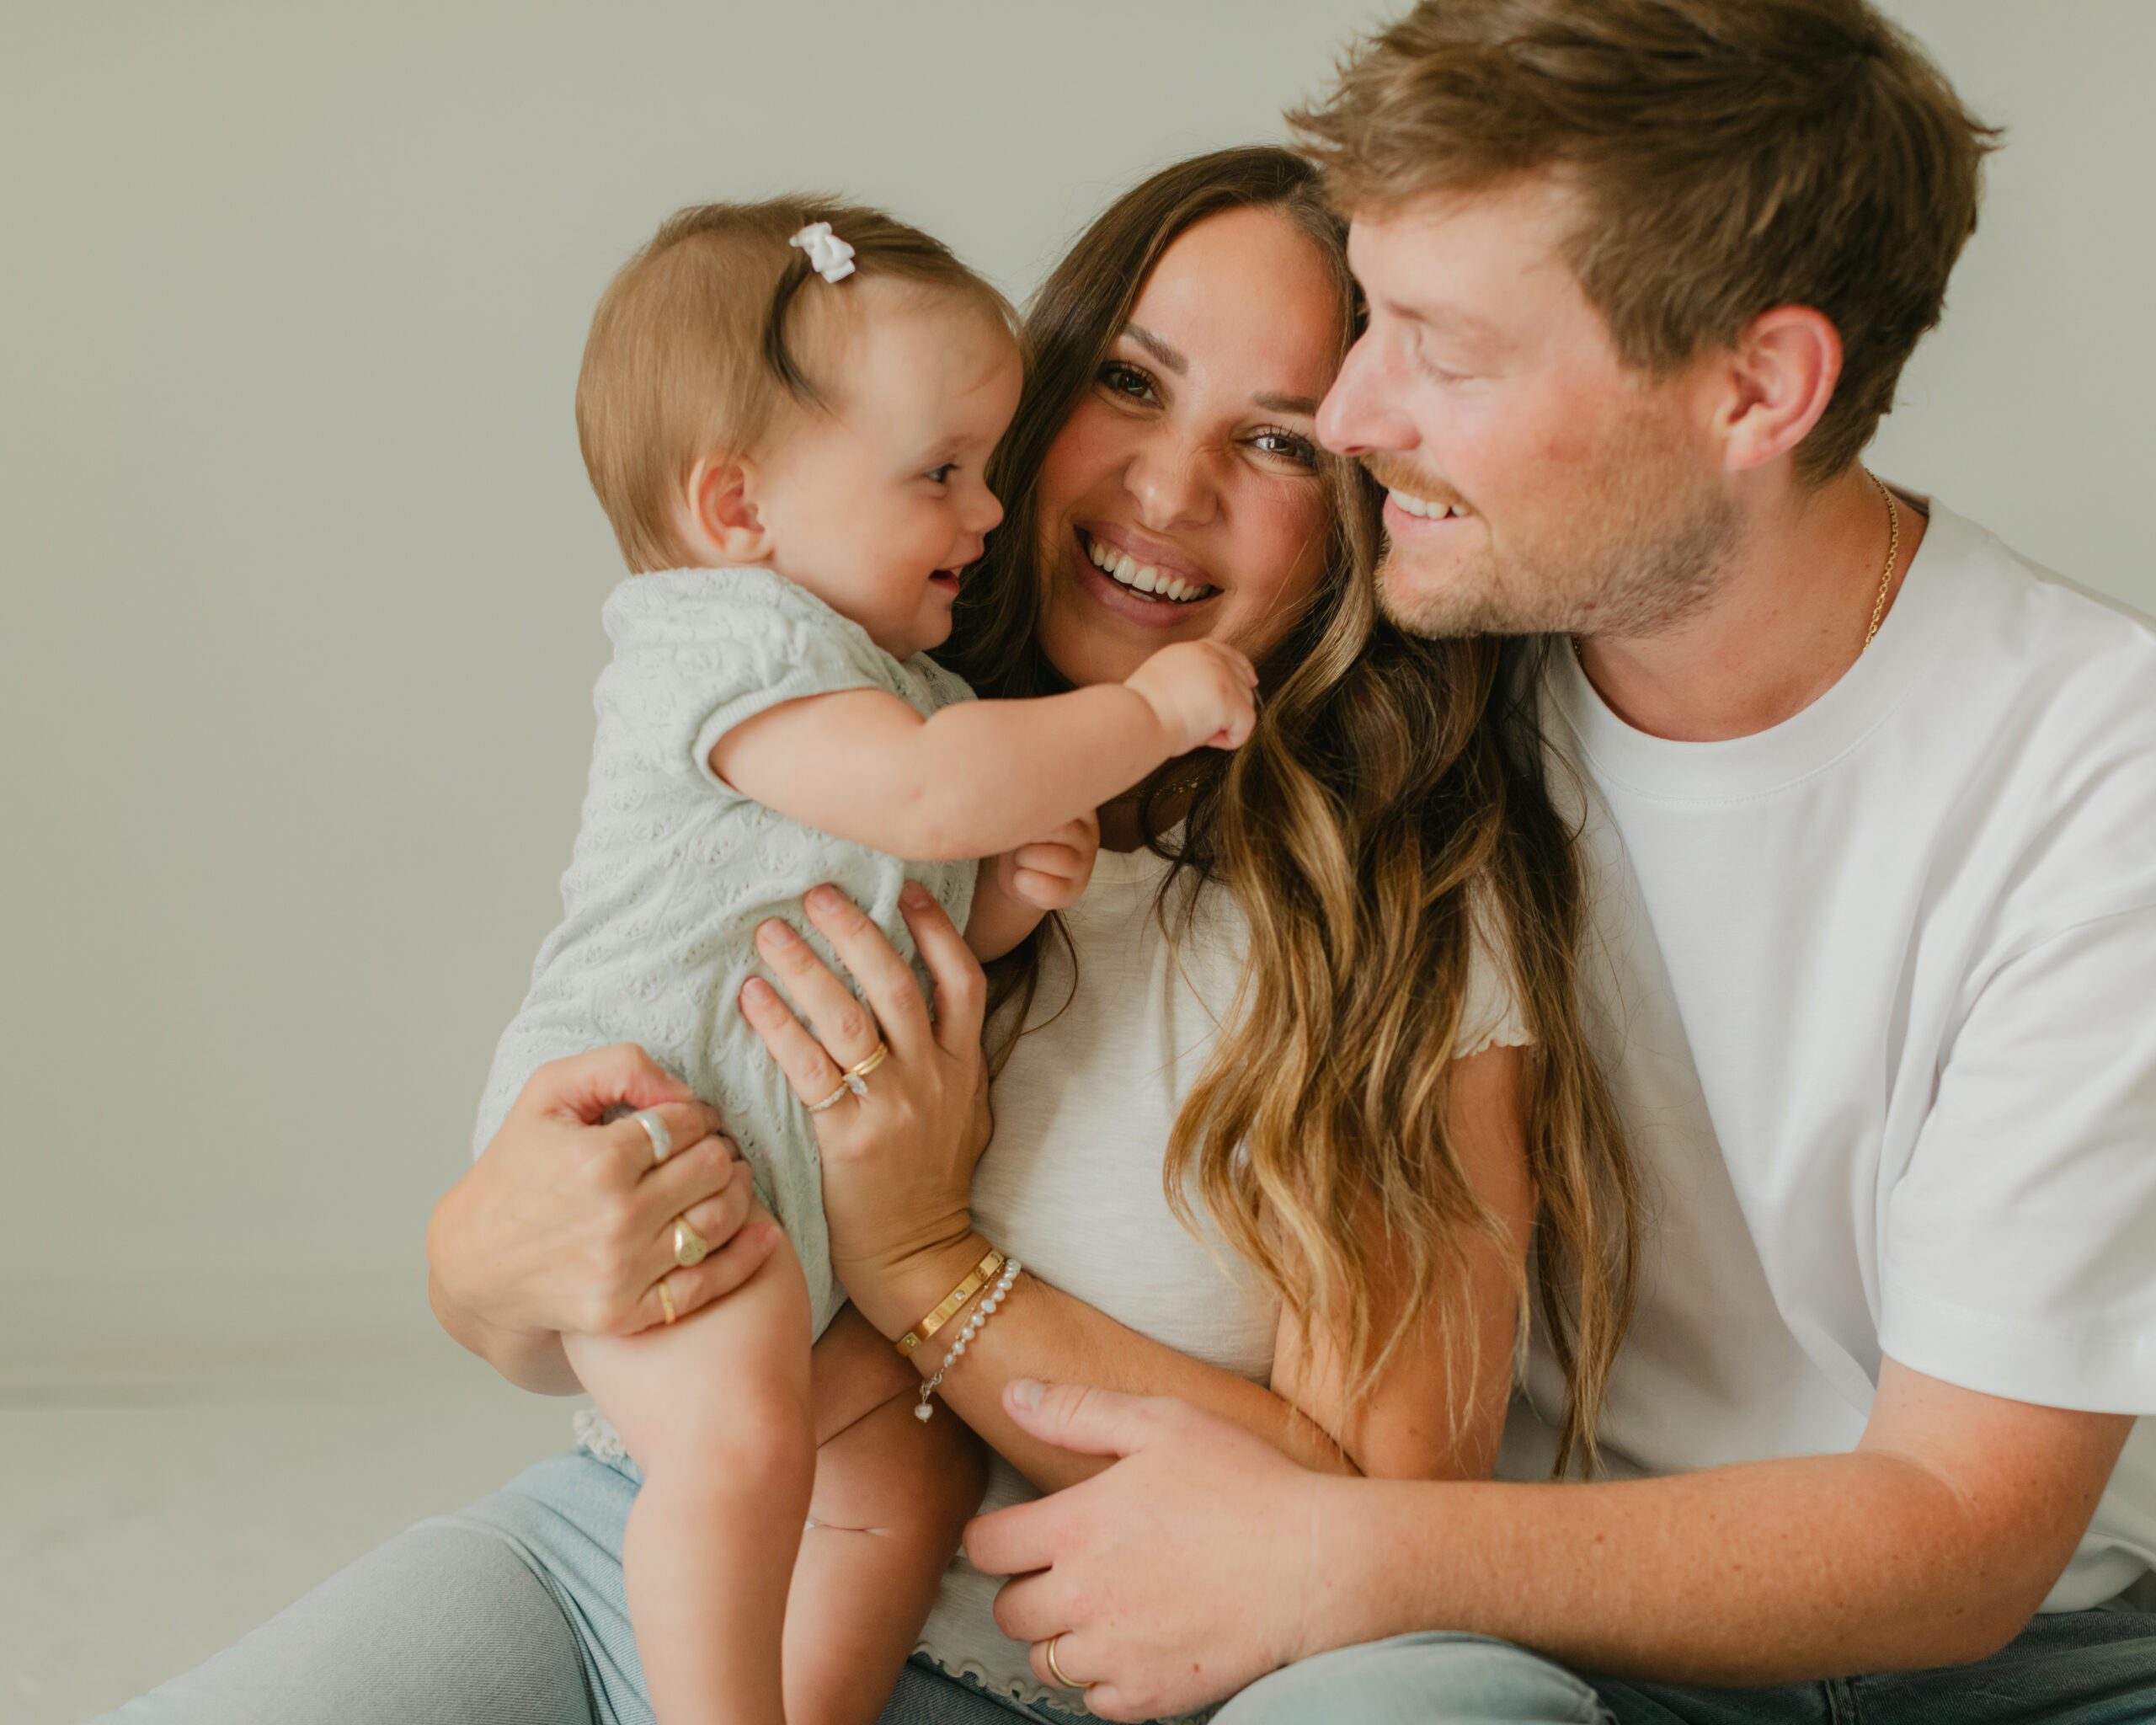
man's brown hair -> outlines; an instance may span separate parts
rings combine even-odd
[[[683,559],[671,511],[694,463],[706,455],[753,453],[786,403],[830,408],[838,393],[826,371],[861,282],[887,277],[951,298],[1012,331],[1017,317],[1006,298],[931,237],[877,210],[807,196],[690,207],[675,213],[612,279],[595,313],[576,391],[576,422],[587,470],[632,572],[670,568]],[[815,278],[807,251],[788,242],[805,227],[820,221],[854,249],[854,273],[833,284]]]
[[[1902,366],[1940,314],[1950,272],[1977,221],[1983,158],[1999,136],[1973,116],[1918,44],[1862,0],[1425,0],[1350,55],[1327,101],[1289,116],[1345,210],[1388,212],[1424,195],[1470,194],[1535,174],[1553,173],[1579,197],[1580,217],[1565,254],[1627,364],[1666,374],[1737,338],[1753,318],[1779,305],[1808,305],[1833,322],[1844,343],[1844,368],[1829,406],[1796,453],[1799,474],[1820,483],[1854,462],[1892,404]]]

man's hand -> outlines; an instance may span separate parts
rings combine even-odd
[[[1183,1712],[1225,1697],[1270,1671],[1332,1642],[1312,1620],[1326,1576],[1321,1504],[1335,1482],[1298,1468],[1267,1443],[1182,1402],[1018,1380],[1006,1388],[1005,1410],[1027,1434],[1069,1450],[1122,1458],[1101,1475],[1052,1496],[975,1519],[966,1531],[966,1554],[979,1569],[1017,1577],[1000,1592],[994,1615],[1006,1635],[1033,1643],[1030,1664],[1043,1682],[1054,1683],[1043,1647],[1054,1637],[1061,1673],[1085,1686],[1086,1706],[1107,1720],[1139,1720]]]

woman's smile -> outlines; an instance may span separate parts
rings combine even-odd
[[[1222,596],[1223,588],[1189,558],[1130,529],[1106,523],[1086,523],[1073,530],[1077,558],[1072,565],[1089,597],[1120,615],[1149,626],[1171,627],[1203,614],[1211,601]]]

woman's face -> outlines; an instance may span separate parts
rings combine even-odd
[[[1331,518],[1326,488],[1318,473],[1315,414],[1334,376],[1339,340],[1335,280],[1315,243],[1276,211],[1239,208],[1206,218],[1182,233],[1162,254],[1093,383],[1049,448],[1038,480],[1043,597],[1038,638],[1051,663],[1075,685],[1123,680],[1159,647],[1182,639],[1215,638],[1259,659],[1283,635],[1321,576]]]

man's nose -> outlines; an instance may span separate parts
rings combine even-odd
[[[1385,360],[1377,344],[1367,332],[1350,349],[1332,385],[1318,408],[1316,429],[1320,441],[1333,452],[1352,457],[1377,451],[1404,451],[1419,441],[1404,405],[1405,382]]]

